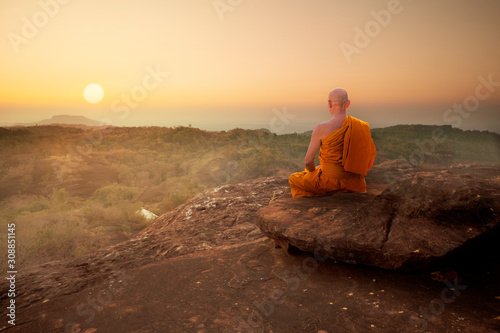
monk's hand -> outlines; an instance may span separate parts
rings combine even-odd
[[[306,163],[305,166],[306,170],[310,172],[313,172],[315,169],[315,163],[313,162],[309,163]]]

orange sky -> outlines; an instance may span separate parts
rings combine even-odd
[[[186,125],[223,124],[242,127],[268,123],[272,116],[272,109],[285,107],[296,116],[290,126],[322,120],[328,116],[325,101],[330,90],[338,86],[347,89],[352,100],[351,112],[382,126],[395,123],[446,123],[442,116],[448,108],[474,94],[480,76],[500,83],[500,24],[498,18],[500,2],[493,0],[402,1],[280,0],[271,1],[259,0],[237,2],[228,0],[176,1],[155,0],[130,2],[111,0],[104,1],[46,0],[27,2],[4,0],[0,5],[0,33],[4,36],[0,43],[0,123],[34,121],[49,118],[54,114],[79,114],[98,120],[106,118],[119,125]],[[473,115],[464,119],[459,126],[493,130],[491,117],[499,124],[500,86],[482,100]],[[104,98],[99,104],[89,104],[83,97],[83,90],[89,83],[99,83],[104,89]],[[415,106],[422,108],[420,115],[415,115]],[[363,39],[359,31],[369,34]],[[368,112],[376,109],[382,113]]]

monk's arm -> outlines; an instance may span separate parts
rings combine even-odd
[[[320,130],[317,125],[312,133],[311,138],[310,144],[304,160],[306,170],[310,171],[311,172],[315,170],[315,165],[314,160],[319,148],[320,148],[321,140]]]

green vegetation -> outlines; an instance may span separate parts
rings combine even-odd
[[[465,131],[447,126],[413,125],[399,125],[392,127],[372,130],[372,136],[376,144],[378,153],[376,161],[380,161],[401,158],[418,165],[427,166],[444,166],[459,163],[500,163],[500,135],[491,132]]]
[[[60,259],[73,258],[128,238],[147,226],[145,218],[136,213],[142,206],[160,216],[206,188],[228,183],[234,183],[262,176],[286,175],[303,169],[303,159],[309,143],[309,136],[298,134],[275,135],[265,131],[235,129],[227,132],[210,132],[188,127],[169,128],[153,127],[127,128],[81,128],[50,126],[38,126],[25,128],[0,129],[0,215],[2,244],[6,239],[7,223],[16,222],[18,264],[27,265]],[[372,130],[378,153],[376,163],[391,159],[402,158],[423,166],[446,165],[452,163],[500,163],[500,135],[486,132],[466,131],[445,127],[414,125]],[[4,268],[6,258],[2,257],[0,263]],[[438,132],[440,140],[434,140]]]

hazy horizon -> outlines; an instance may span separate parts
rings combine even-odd
[[[119,126],[191,126],[215,130],[235,128],[268,128],[276,117],[274,110],[286,110],[292,116],[274,125],[286,132],[310,130],[317,122],[328,119],[327,96],[332,88],[343,87],[348,91],[352,104],[347,113],[371,123],[373,128],[404,124],[425,124],[448,125],[464,129],[487,130],[500,133],[500,47],[498,41],[500,2],[494,0],[421,2],[406,0],[379,0],[366,3],[319,0],[312,4],[297,0],[234,2],[211,0],[195,5],[182,1],[165,2],[158,0],[124,5],[116,0],[104,3],[94,0],[84,2],[51,0],[30,3],[7,0],[0,4],[0,32],[4,37],[1,41],[0,123],[36,122],[57,114],[80,115],[100,121],[106,119]],[[99,84],[103,95],[98,95],[84,96],[84,89],[91,84]]]
[[[300,133],[312,130],[317,123],[331,117],[326,108],[291,107],[281,106],[267,110],[263,108],[255,108],[238,112],[228,109],[223,111],[219,110],[219,115],[215,117],[208,112],[201,116],[192,116],[199,110],[177,110],[167,117],[157,117],[157,111],[142,110],[140,114],[129,113],[128,117],[123,121],[116,113],[105,112],[93,115],[85,114],[76,110],[67,110],[47,111],[40,114],[43,118],[24,117],[18,116],[15,121],[0,121],[0,126],[10,126],[16,124],[35,123],[58,115],[81,116],[103,123],[118,126],[132,127],[137,126],[165,126],[169,127],[188,126],[212,131],[229,130],[236,128],[251,129],[259,129],[264,128],[276,133]],[[444,120],[443,116],[450,107],[442,106],[427,107],[427,111],[422,111],[423,105],[404,109],[398,106],[365,108],[361,107],[348,109],[348,114],[369,122],[371,128],[381,128],[399,125],[448,125],[464,130],[474,130],[494,132],[500,134],[500,105],[486,106],[466,118],[451,115]],[[422,117],[423,112],[426,116]]]

